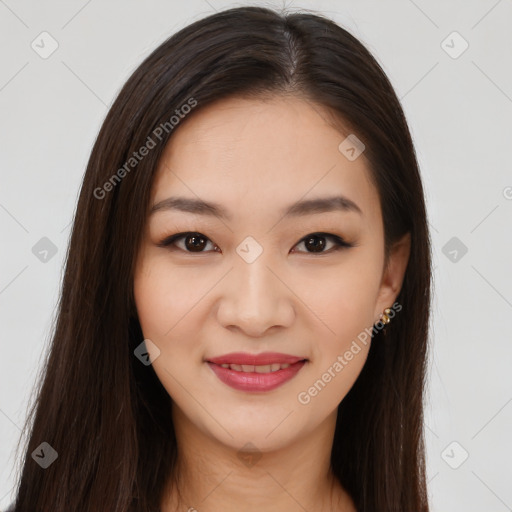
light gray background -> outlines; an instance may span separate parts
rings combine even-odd
[[[512,510],[512,384],[511,380],[512,258],[512,173],[509,154],[512,143],[512,0],[452,1],[401,0],[391,1],[286,1],[291,9],[306,8],[321,11],[348,29],[368,46],[387,72],[402,101],[413,134],[424,179],[434,249],[436,282],[426,425],[429,488],[433,512],[498,512]],[[77,194],[92,145],[109,106],[125,80],[144,57],[173,32],[215,10],[247,4],[216,0],[162,1],[29,1],[0,0],[0,163],[0,224],[2,236],[0,287],[1,341],[0,378],[0,509],[11,503],[15,474],[14,451],[42,354],[48,343]],[[60,46],[45,60],[30,47],[44,30],[50,33]],[[56,254],[43,263],[31,250],[45,236],[58,248]],[[450,33],[457,31],[470,46],[455,59],[464,42]],[[250,2],[281,7],[283,2]],[[462,255],[461,244],[468,248]]]

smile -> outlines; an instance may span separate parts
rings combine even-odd
[[[277,388],[290,380],[300,371],[307,361],[307,359],[284,354],[266,353],[255,355],[243,353],[233,353],[207,360],[206,362],[220,380],[225,384],[235,389],[248,392],[261,392],[270,391]]]
[[[267,373],[274,372],[279,370],[288,368],[291,364],[283,364],[275,363],[271,365],[262,365],[258,366],[252,365],[223,364],[219,366],[224,368],[228,368],[235,371],[248,372],[263,373]]]

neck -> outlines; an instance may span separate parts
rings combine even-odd
[[[330,470],[330,459],[336,419],[336,410],[314,431],[284,447],[261,452],[252,446],[243,452],[234,447],[224,445],[201,431],[178,410],[173,410],[173,414],[178,450],[178,458],[174,475],[169,481],[160,512],[190,511],[205,512],[238,512],[241,508],[246,512],[281,512],[291,510],[306,510],[310,512],[356,512],[353,502]]]

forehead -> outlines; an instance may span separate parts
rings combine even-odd
[[[378,195],[370,179],[369,169],[364,154],[351,161],[338,148],[350,133],[333,126],[333,115],[319,104],[293,96],[277,96],[264,99],[227,98],[195,111],[178,125],[168,143],[158,167],[153,188],[153,204],[173,194],[211,200],[226,206],[229,211],[267,211],[271,202],[278,209],[299,200],[341,194],[355,202],[367,217],[380,214]]]

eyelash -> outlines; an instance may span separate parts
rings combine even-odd
[[[303,253],[316,255],[328,254],[353,247],[356,245],[347,242],[337,235],[321,232],[314,232],[303,237],[296,245],[298,245],[306,241],[310,238],[314,237],[330,239],[334,242],[335,246],[326,251],[315,252],[299,251]],[[189,254],[201,254],[210,252],[212,251],[199,251],[195,252],[182,249],[175,247],[171,247],[179,240],[185,238],[189,235],[195,235],[205,239],[206,240],[213,243],[210,239],[201,233],[197,232],[182,232],[167,237],[158,243],[157,246],[171,250],[180,250]]]

